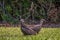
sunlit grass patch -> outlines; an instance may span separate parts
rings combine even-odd
[[[60,28],[42,28],[38,34],[36,35],[32,35],[24,36],[21,31],[20,28],[21,27],[0,27],[0,40],[60,40]]]

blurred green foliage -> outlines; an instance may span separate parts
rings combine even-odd
[[[5,5],[5,9],[7,11],[7,13],[2,13],[1,15],[2,15],[2,19],[13,24],[13,23],[18,23],[19,22],[19,17],[22,16],[22,18],[25,18],[28,17],[31,14],[29,13],[29,9],[31,7],[31,1],[30,0],[20,0],[20,1],[19,0],[0,0],[0,2],[2,2],[3,3],[4,2],[4,5]],[[47,13],[46,10],[43,7],[40,7],[40,9],[38,9],[36,8],[36,11],[33,16],[36,18],[47,18],[48,16],[47,16]],[[52,3],[59,0],[37,0],[41,2],[41,4],[48,4],[49,2]],[[2,7],[0,8],[1,9]],[[2,1],[4,1],[2,2]],[[2,10],[2,11],[4,11]],[[37,4],[38,5],[38,4]],[[36,12],[37,12],[37,13]]]

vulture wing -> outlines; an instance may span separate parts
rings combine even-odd
[[[22,31],[26,33],[25,34],[29,35],[36,34],[36,32],[28,27],[24,27],[26,28],[22,27]]]
[[[40,30],[43,23],[44,19],[41,19],[40,24],[36,25],[33,26],[32,29],[33,30],[37,32],[37,34]]]

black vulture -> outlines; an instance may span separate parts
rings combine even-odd
[[[44,19],[42,19],[40,20],[40,24],[34,25],[27,25],[25,24],[23,19],[19,20],[21,21],[21,30],[24,35],[33,35],[37,34],[40,30],[43,23]]]

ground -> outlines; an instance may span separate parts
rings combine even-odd
[[[24,36],[20,29],[20,27],[0,27],[0,40],[60,40],[60,28],[41,28],[41,30],[38,34],[34,35],[32,35]]]

